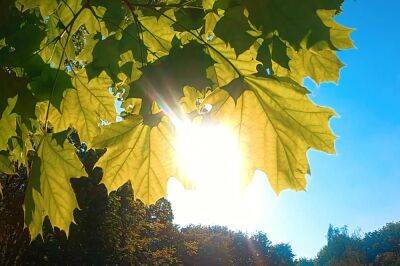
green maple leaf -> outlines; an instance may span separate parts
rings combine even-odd
[[[54,66],[63,66],[64,61],[66,58],[71,59],[75,59],[74,47],[73,43],[71,37],[70,39],[71,34],[64,34],[66,30],[58,25],[60,22],[58,16],[53,15],[48,18],[46,25],[46,36],[42,42],[40,46],[39,54],[42,60],[47,64]]]
[[[13,72],[0,71],[0,89],[5,91],[0,100],[0,113],[5,108],[5,104],[8,98],[18,95],[18,99],[15,104],[13,112],[19,114],[23,119],[34,118],[35,116],[35,106],[38,101],[50,99],[53,105],[59,108],[65,90],[73,87],[71,83],[71,77],[66,72],[61,70],[59,71],[44,63],[42,59],[36,55],[30,57],[24,64],[25,73],[27,77],[19,77]]]
[[[174,139],[173,128],[165,116],[157,126],[151,127],[144,124],[141,116],[134,116],[131,118],[102,128],[102,133],[94,139],[93,146],[97,148],[107,148],[106,153],[99,160],[97,165],[103,169],[103,176],[102,183],[104,183],[109,192],[115,190],[130,180],[133,187],[135,197],[139,199],[146,204],[152,204],[162,197],[166,195],[167,182],[169,178],[177,175],[177,170],[175,158]]]
[[[18,166],[23,165],[28,167],[28,155],[29,151],[34,151],[31,141],[30,135],[27,126],[18,119],[16,126],[15,134],[8,142],[8,146],[10,156],[9,157],[12,161],[17,163]]]
[[[125,17],[125,12],[122,5],[117,1],[106,1],[96,0],[90,3],[94,6],[96,6],[96,10],[99,12],[105,8],[106,9],[104,13],[105,14],[99,14],[97,15],[102,15],[102,17],[107,19],[104,19],[105,24],[108,29],[108,31],[116,31],[119,29],[118,25],[122,22]]]
[[[58,144],[60,137],[54,134],[50,134],[43,137],[37,151],[37,157],[34,159],[32,171],[28,181],[28,185],[24,203],[25,219],[25,225],[29,228],[32,240],[41,233],[41,229],[44,218],[48,215],[51,224],[65,231],[68,236],[70,223],[74,221],[73,210],[78,207],[74,192],[70,183],[70,178],[85,176],[85,172],[75,152],[74,146],[68,143],[64,135],[64,143]]]
[[[328,49],[318,49],[318,47],[307,49],[300,49],[298,52],[293,49],[289,49],[288,54],[290,58],[289,65],[290,70],[273,67],[275,74],[279,76],[288,76],[300,83],[301,83],[305,77],[309,77],[319,84],[322,82],[337,82],[339,78],[339,73],[344,64],[338,59],[335,51]]]
[[[17,115],[11,112],[14,108],[17,97],[16,97],[9,100],[9,104],[8,106],[0,117],[0,150],[6,150],[8,147],[8,141],[11,137],[16,135],[16,121]]]
[[[114,122],[116,118],[115,103],[115,97],[108,91],[112,83],[110,79],[103,73],[89,81],[83,70],[75,74],[72,83],[74,88],[67,91],[59,110],[50,105],[48,119],[53,127],[54,132],[59,132],[67,129],[70,127],[75,128],[78,132],[81,140],[88,143],[99,133],[100,129],[99,125],[104,121],[110,122]],[[38,106],[37,111],[39,119],[43,122],[45,121],[48,102],[44,102]]]
[[[2,19],[0,22],[0,39],[4,38],[10,31],[11,28],[14,28],[17,23],[15,23],[20,21],[16,15],[17,11],[15,7],[15,3],[14,0],[5,0],[0,2],[0,15]]]
[[[278,36],[274,35],[272,38],[268,38],[262,41],[258,49],[257,59],[263,64],[258,66],[260,76],[263,77],[270,72],[279,67],[280,68],[289,69],[289,63],[290,59],[287,53],[288,47]],[[268,74],[273,74],[272,72]]]
[[[44,219],[46,215],[44,208],[43,198],[40,192],[40,178],[31,178],[28,182],[27,188],[26,189],[23,208],[24,208],[24,221],[25,225],[29,230],[31,240],[35,239],[39,234],[42,235],[42,227]],[[40,160],[34,160],[34,163],[40,163]]]
[[[5,44],[13,49],[0,49],[0,60],[3,66],[13,67],[23,65],[27,60],[31,58],[34,53],[39,50],[41,42],[45,36],[45,33],[43,29],[43,23],[33,14],[26,15],[22,19],[20,15],[14,14],[15,10],[13,9],[10,14],[15,16],[10,24],[1,29],[0,37],[4,38]]]
[[[103,70],[115,81],[119,81],[118,75],[122,70],[119,62],[122,62],[122,55],[128,52],[132,55],[132,59],[130,61],[146,62],[147,56],[147,49],[143,41],[139,38],[141,35],[141,29],[139,28],[133,23],[126,27],[122,32],[122,38],[118,39],[115,35],[109,37],[103,40],[99,40],[95,45],[93,49],[93,61],[85,67],[89,78],[91,79],[99,75]],[[129,75],[131,73],[125,73]]]
[[[260,63],[256,58],[257,56],[257,49],[255,45],[239,55],[236,54],[235,49],[230,46],[230,45],[214,35],[215,28],[220,19],[220,15],[214,12],[207,13],[205,20],[205,31],[209,38],[206,47],[207,52],[215,62],[212,66],[207,69],[207,75],[217,87],[222,87],[228,85],[233,80],[243,75],[250,75],[258,72],[257,68]]]
[[[176,31],[180,31],[195,30],[200,28],[203,24],[203,18],[205,14],[203,10],[202,9],[188,8],[180,8],[176,10],[175,11],[175,15],[176,21],[173,26],[173,27]]]
[[[168,55],[170,50],[172,47],[172,41],[176,34],[175,30],[172,27],[173,22],[167,18],[162,16],[158,18],[153,16],[140,16],[139,20],[144,30],[142,34],[143,34],[143,42],[149,49],[152,53],[148,53],[149,61],[153,61],[157,58],[152,57],[156,56],[160,57]]]
[[[0,89],[1,93],[0,104],[0,117],[3,112],[7,107],[9,103],[9,98],[13,98],[25,88],[26,88],[27,84],[26,80],[23,78],[17,77],[14,72],[9,72],[2,70],[0,70]],[[14,101],[13,105],[14,107],[15,103]]]
[[[287,47],[285,43],[278,37],[274,36],[271,41],[271,60],[275,61],[276,62],[283,67],[288,68],[289,68],[289,62],[290,58],[287,54]]]
[[[182,95],[182,88],[185,86],[193,86],[197,88],[204,88],[211,85],[210,81],[207,77],[206,70],[212,63],[210,56],[205,53],[203,47],[199,44],[195,42],[191,42],[182,48],[178,48],[171,50],[170,55],[161,59],[154,63],[142,68],[142,74],[140,78],[132,83],[128,98],[143,98],[143,102],[142,107],[145,113],[149,113],[150,108],[153,101],[163,101],[173,107]]]
[[[114,37],[115,36],[111,36],[103,40],[99,40],[96,44],[93,49],[93,59],[91,63],[86,66],[87,76],[91,79],[99,75],[103,70],[114,80],[118,80],[117,76],[119,72],[118,60],[120,60],[119,43]]]
[[[232,47],[235,51],[238,56],[247,50],[248,50],[255,41],[255,38],[248,33],[251,29],[246,16],[245,18],[243,6],[238,5],[231,8],[227,9],[223,17],[217,23],[214,30],[216,35],[218,36]]]
[[[58,109],[60,109],[61,102],[64,96],[64,92],[68,89],[72,89],[73,87],[70,76],[64,71],[55,69],[49,67],[45,67],[41,72],[40,76],[38,76],[32,79],[29,84],[31,90],[37,99],[42,100],[50,99],[50,103]]]
[[[207,50],[211,57],[215,62],[213,66],[208,68],[207,72],[209,76],[219,88],[226,85],[236,78],[240,77],[242,75],[249,75],[257,73],[257,66],[261,63],[256,60],[257,55],[257,51],[253,48],[249,49],[238,56],[236,56],[234,49],[220,39],[216,38],[209,42],[212,48],[208,47]]]
[[[354,47],[354,45],[351,39],[350,40],[350,35],[353,30],[349,28],[343,26],[335,22],[333,19],[336,14],[336,10],[326,10],[320,9],[322,10],[317,10],[317,13],[319,17],[320,17],[324,24],[330,28],[330,38],[331,42],[335,48],[340,49],[349,49]]]
[[[326,9],[324,1],[308,1],[286,0],[281,1],[273,0],[254,0],[252,1],[245,1],[243,4],[249,13],[249,21],[262,31],[263,35],[266,36],[271,33],[277,32],[281,38],[289,42],[292,47],[298,48],[305,37],[309,36],[310,41],[309,45],[312,45],[322,40],[330,42],[329,27],[323,23],[317,13],[317,9]],[[332,9],[332,5],[328,3],[326,6]],[[339,3],[337,7],[341,7]],[[317,2],[317,5],[312,2]]]

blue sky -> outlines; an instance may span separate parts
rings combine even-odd
[[[400,58],[400,32],[398,28],[400,3],[396,0],[385,1],[383,5],[379,1],[365,0],[347,0],[343,7],[344,11],[337,20],[343,24],[356,29],[352,36],[357,48],[352,50],[341,52],[340,57],[347,66],[342,69],[339,85],[333,84],[323,84],[319,87],[314,86],[311,82],[307,82],[312,92],[311,98],[318,104],[333,107],[341,117],[332,121],[332,128],[339,137],[336,143],[337,155],[331,156],[313,151],[309,152],[312,174],[309,180],[307,192],[284,191],[277,199],[267,185],[263,186],[265,197],[253,206],[254,211],[262,214],[258,221],[253,227],[249,226],[249,231],[259,230],[265,231],[273,242],[287,242],[291,244],[295,253],[299,256],[314,257],[318,251],[326,243],[325,236],[330,223],[336,226],[348,225],[350,230],[361,228],[361,232],[367,232],[381,227],[388,222],[400,220],[400,70],[399,66]],[[196,221],[196,217],[188,217],[188,209],[175,206],[175,221],[183,224]]]

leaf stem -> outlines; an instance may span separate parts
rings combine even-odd
[[[141,57],[142,65],[144,62],[143,51],[143,47],[141,46],[145,46],[143,39],[143,36],[141,24],[139,20],[137,15],[135,14],[131,5],[128,0],[123,0],[123,1],[128,7],[134,19],[137,29],[137,36],[140,48]],[[142,45],[140,45],[140,42],[142,42]],[[142,33],[141,35],[140,37],[140,33]]]

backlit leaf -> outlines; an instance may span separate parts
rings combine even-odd
[[[8,146],[7,145],[8,141],[11,137],[16,135],[16,119],[17,115],[11,112],[14,108],[17,97],[14,98],[10,99],[9,99],[8,103],[9,103],[8,107],[4,110],[3,114],[0,117],[0,150],[6,150]]]
[[[318,50],[311,48],[309,49],[301,49],[297,52],[292,49],[289,53],[289,57],[291,58],[289,62],[290,72],[295,74],[298,78],[298,82],[301,83],[303,78],[307,77],[311,77],[314,81],[318,83],[325,82],[337,82],[339,77],[339,73],[340,69],[344,66],[342,62],[336,57],[336,52],[329,49]]]
[[[332,44],[338,49],[346,49],[353,48],[354,46],[352,40],[350,39],[350,35],[353,30],[349,28],[343,26],[337,23],[333,20],[334,16],[336,15],[335,10],[324,10],[322,9],[317,11],[318,16],[322,19],[323,23],[327,26],[330,27],[330,36]]]
[[[177,168],[175,160],[175,156],[173,128],[165,116],[156,127],[151,127],[143,123],[143,119],[138,116],[104,127],[101,134],[93,140],[94,147],[103,148],[107,148],[107,152],[100,159],[97,165],[103,169],[103,177],[102,181],[110,192],[129,181],[131,182],[136,197],[146,204],[152,204],[162,197],[166,195],[167,182],[169,178],[177,175]]]
[[[325,40],[329,42],[329,27],[323,23],[317,13],[317,9],[324,9],[326,7],[333,10],[332,5],[324,3],[330,1],[318,1],[276,0],[254,0],[250,1],[244,1],[244,5],[249,13],[249,21],[262,31],[265,36],[276,31],[281,38],[289,42],[292,47],[298,48],[303,40],[310,34],[312,41],[311,45],[322,40]],[[339,3],[336,7],[340,7]]]
[[[73,177],[78,178],[86,174],[75,152],[75,148],[64,138],[64,142],[59,145],[56,140],[56,135],[49,134],[43,138],[38,148],[37,155],[33,163],[33,167],[29,181],[24,204],[25,216],[25,224],[29,229],[33,240],[41,231],[41,227],[45,216],[48,216],[52,225],[64,230],[68,236],[70,223],[74,221],[73,210],[78,207],[77,201],[73,190],[70,181]]]
[[[228,44],[224,43],[221,39],[216,38],[208,43],[213,47],[206,49],[212,58],[216,63],[211,67],[209,67],[207,71],[209,76],[214,82],[217,86],[221,87],[228,84],[233,80],[241,75],[248,75],[252,74],[257,73],[257,66],[261,63],[256,60],[257,54],[256,48],[251,48],[238,56],[236,54],[233,48],[231,48]]]
[[[176,33],[172,27],[173,22],[165,17],[160,17],[158,18],[150,16],[145,16],[140,19],[140,21],[144,30],[143,35],[143,40],[145,44],[152,53],[149,53],[150,61],[153,61],[155,55],[159,57],[166,56],[169,52],[172,47],[172,40]]]
[[[335,137],[330,130],[328,121],[335,114],[331,109],[320,107],[312,103],[307,96],[305,90],[293,83],[270,79],[251,77],[245,77],[241,84],[245,88],[243,93],[236,102],[232,99],[226,91],[218,89],[209,95],[202,103],[213,104],[212,115],[216,120],[229,125],[236,131],[245,163],[244,172],[246,178],[245,183],[249,183],[256,168],[266,172],[272,188],[278,193],[284,189],[291,188],[297,190],[305,190],[306,182],[305,176],[310,172],[306,154],[308,149],[312,148],[334,154],[334,143]]]
[[[70,127],[75,128],[78,132],[82,141],[89,143],[98,133],[100,129],[99,126],[103,121],[114,122],[116,118],[115,103],[114,97],[109,91],[111,81],[104,73],[97,77],[89,81],[83,71],[75,74],[72,82],[74,89],[68,89],[61,105],[60,112],[51,106],[48,118],[52,125],[55,133],[68,129]],[[38,115],[44,123],[48,102],[41,104],[38,109]]]

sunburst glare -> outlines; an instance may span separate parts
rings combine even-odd
[[[174,180],[170,181],[168,188],[168,199],[171,201],[175,216],[175,221],[180,224],[198,223],[207,225],[214,224],[224,225],[236,229],[247,231],[255,229],[264,221],[267,215],[267,207],[265,203],[274,201],[270,194],[265,193],[266,186],[265,176],[257,175],[256,181],[247,187],[241,187],[242,179],[241,174],[242,160],[237,139],[230,129],[222,125],[210,125],[187,123],[180,123],[177,127],[177,153],[180,169],[194,184],[195,188],[191,190],[185,190]]]

